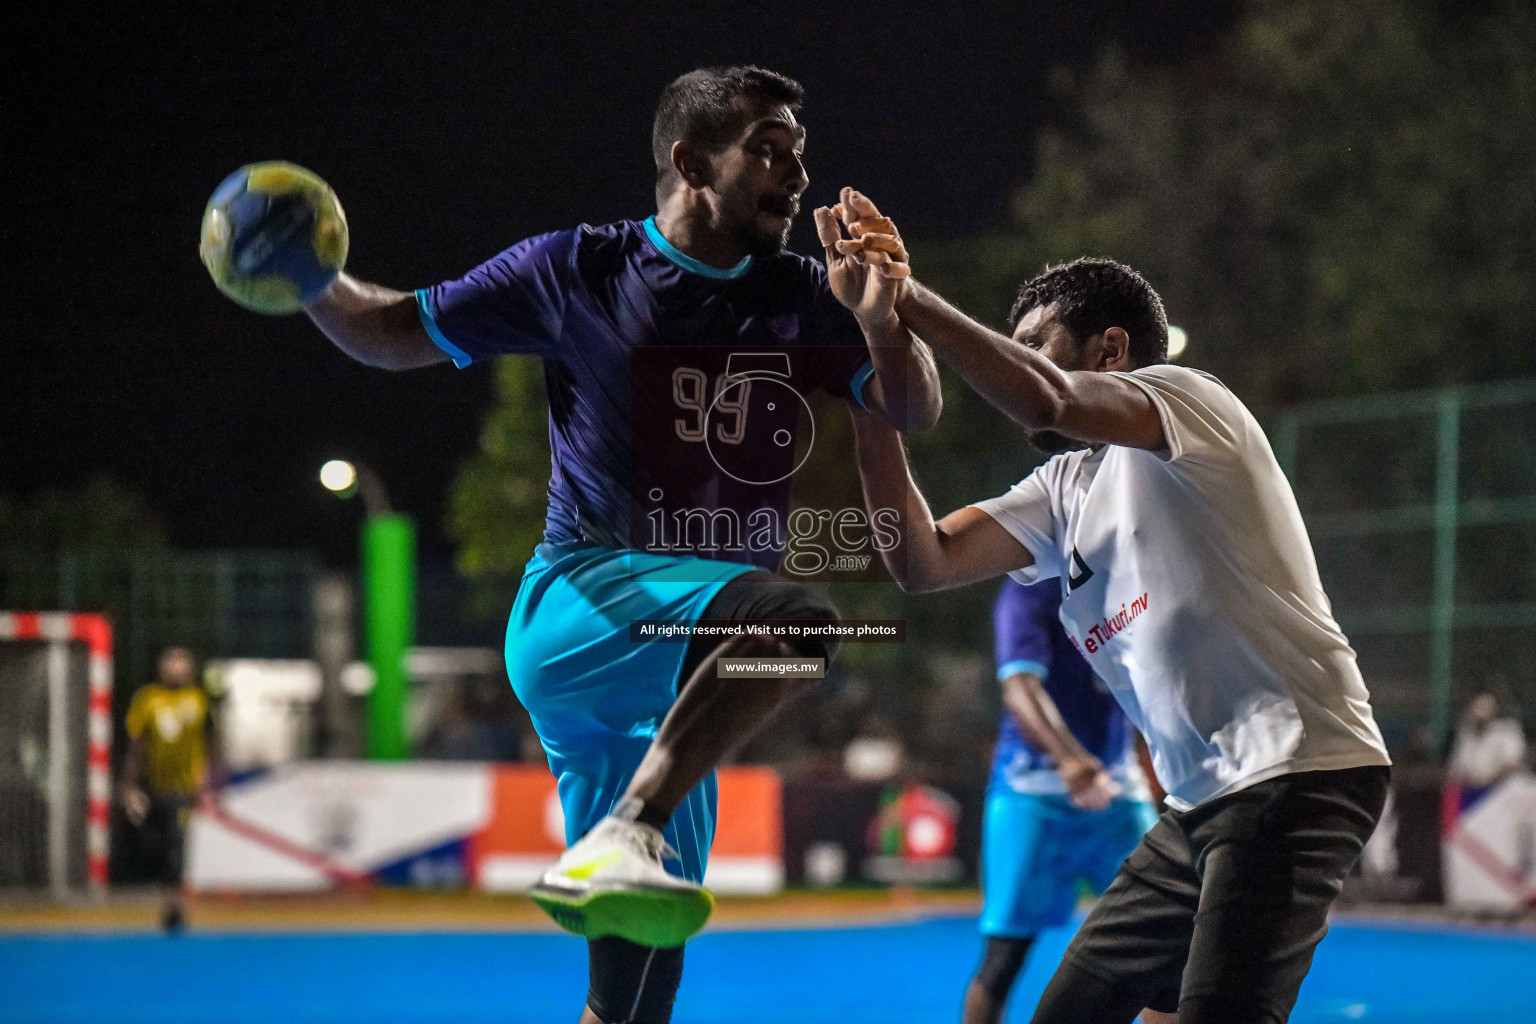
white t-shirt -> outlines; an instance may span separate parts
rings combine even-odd
[[[1479,730],[1467,723],[1458,727],[1448,770],[1452,779],[1474,786],[1487,786],[1523,765],[1526,749],[1524,734],[1520,722],[1512,719],[1494,719]]]
[[[1060,613],[1066,631],[1145,737],[1170,806],[1182,810],[1275,776],[1296,772],[1390,764],[1352,649],[1333,618],[1296,500],[1259,425],[1242,402],[1210,374],[1180,366],[1160,365],[1118,375],[1142,388],[1158,410],[1169,448],[1155,452],[1117,446],[1059,454],[1000,497],[977,503],[1035,556],[1035,565],[1011,574],[1022,583],[1060,576],[1065,596]]]

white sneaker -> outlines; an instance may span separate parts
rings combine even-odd
[[[612,935],[646,946],[667,948],[680,945],[703,927],[713,909],[713,896],[701,886],[669,874],[661,864],[665,856],[675,856],[657,828],[637,822],[607,817],[561,856],[529,891],[529,896],[566,930],[590,939]]]

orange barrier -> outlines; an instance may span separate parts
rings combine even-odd
[[[543,767],[527,765],[492,766],[491,813],[488,823],[469,839],[468,854],[471,876],[476,886],[493,891],[524,890],[564,848],[564,825],[553,776]],[[774,768],[736,765],[719,771],[719,813],[706,883],[721,892],[774,893],[783,887],[783,838],[781,781]]]

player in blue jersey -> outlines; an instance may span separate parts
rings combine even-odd
[[[681,973],[683,941],[703,924],[713,903],[701,884],[714,828],[714,766],[805,684],[804,678],[732,681],[716,678],[719,658],[830,657],[836,646],[825,639],[791,643],[746,636],[681,643],[631,640],[635,620],[802,619],[832,624],[837,612],[806,587],[773,574],[784,549],[802,397],[817,388],[856,403],[898,429],[926,429],[939,415],[938,377],[932,354],[899,323],[892,303],[905,266],[878,253],[838,252],[839,218],[894,231],[867,199],[845,188],[837,205],[815,211],[827,265],[783,251],[806,186],[800,85],[771,71],[744,67],[694,71],[675,80],[661,94],[653,128],[657,213],[644,220],[573,228],[522,241],[456,280],[410,294],[341,276],[307,313],[336,345],[364,363],[400,370],[451,360],[461,366],[505,353],[534,354],[545,361],[552,465],[546,534],[526,569],[509,623],[506,652],[509,677],[533,720],[557,779],[570,848],[530,893],[565,927],[589,938],[591,983],[585,1020],[667,1020]]]
[[[1011,988],[1039,931],[1066,923],[1076,903],[1079,880],[1102,893],[1127,856],[1157,819],[1137,757],[1134,734],[1115,699],[1072,645],[1057,617],[1063,597],[1057,580],[1027,586],[1010,580],[1002,586],[993,613],[998,680],[1002,684],[1005,710],[995,750],[984,815],[982,860],[984,905],[979,927],[986,940],[982,963],[966,991],[963,1024],[995,1024],[1000,1020]]]

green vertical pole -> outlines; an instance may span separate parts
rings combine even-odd
[[[150,647],[152,642],[148,634],[148,613],[145,606],[148,600],[146,589],[146,562],[148,555],[142,552],[125,552],[128,562],[128,617],[130,638],[127,645],[130,651],[128,676],[131,687],[137,687],[147,680],[148,673],[152,666]]]
[[[1456,547],[1458,519],[1459,407],[1459,392],[1449,390],[1441,394],[1437,403],[1437,438],[1436,493],[1434,509],[1434,563],[1430,679],[1430,731],[1436,750],[1441,746],[1449,728],[1454,648]]]
[[[404,661],[406,650],[413,643],[415,604],[415,533],[413,521],[405,515],[390,513],[368,517],[362,531],[362,545],[368,657],[375,674],[375,684],[368,697],[366,750],[370,759],[401,760],[410,754],[405,719],[407,684]]]
[[[1279,417],[1274,431],[1273,450],[1278,464],[1294,489],[1296,482],[1296,463],[1299,427],[1296,415],[1292,413],[1285,413]]]
[[[58,607],[65,611],[75,611],[77,603],[77,563],[75,555],[72,551],[61,552],[59,560]]]
[[[235,596],[237,591],[236,566],[231,552],[217,552],[212,565],[215,592],[216,618],[214,626],[216,642],[221,656],[229,657],[239,645],[236,641]]]

